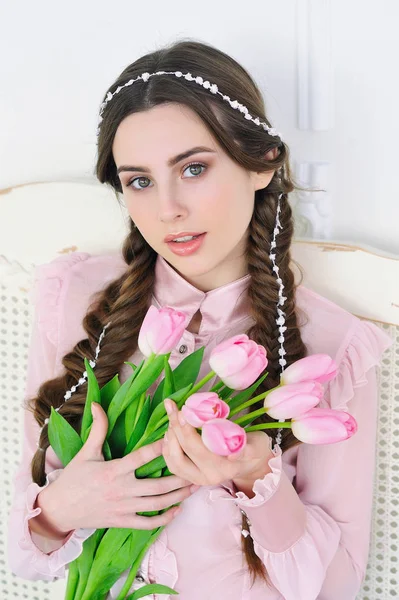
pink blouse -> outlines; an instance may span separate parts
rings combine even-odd
[[[180,600],[355,600],[365,574],[369,550],[375,463],[378,396],[375,367],[393,340],[376,325],[359,319],[334,303],[303,286],[298,286],[296,302],[307,314],[308,322],[301,325],[301,335],[310,353],[328,353],[340,367],[335,379],[324,384],[326,395],[318,406],[346,410],[354,416],[359,429],[351,439],[339,443],[324,445],[302,444],[283,453],[278,446],[268,462],[271,471],[253,484],[254,498],[235,490],[231,480],[215,486],[204,486],[182,503],[183,510],[165,529],[144,557],[139,575],[129,593],[148,582],[167,585],[178,591]],[[25,398],[33,398],[42,382],[64,373],[61,358],[81,339],[87,337],[81,324],[92,294],[123,273],[127,266],[120,255],[93,255],[83,252],[74,252],[37,267],[32,299],[35,304],[35,315],[29,352]],[[8,522],[8,559],[11,572],[25,579],[50,581],[67,576],[66,568],[81,552],[83,543],[95,530],[87,528],[76,529],[60,542],[49,540],[29,530],[27,521],[40,513],[40,508],[33,509],[38,493],[62,473],[62,465],[50,446],[46,452],[46,482],[42,488],[31,481],[30,466],[39,436],[39,427],[29,411],[24,410],[23,456],[14,478],[14,495]],[[195,288],[174,270],[166,260],[158,255],[152,303],[158,307],[169,305],[192,316],[200,309],[202,320],[198,335],[185,330],[179,345],[171,353],[170,362],[173,369],[189,354],[202,346],[206,347],[200,379],[210,370],[207,360],[212,349],[222,340],[247,330],[253,322],[248,310],[246,290],[250,275],[205,293]],[[252,587],[241,548],[241,507],[248,515],[255,551],[265,565],[273,584],[272,590],[260,579]],[[116,598],[127,576],[126,570],[107,595],[110,600]],[[124,382],[132,371],[129,365],[123,365],[119,381]],[[147,597],[153,600],[166,600],[176,597],[155,594]],[[143,358],[138,350],[130,359],[137,365]],[[209,390],[216,380],[211,380],[201,391]]]

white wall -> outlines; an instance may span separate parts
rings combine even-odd
[[[382,0],[377,4],[369,0],[284,0],[260,0],[242,3],[203,0],[199,3],[182,2],[82,1],[71,0],[67,3],[26,0],[22,2],[1,3],[0,72],[0,190],[33,182],[92,180],[96,152],[95,139],[98,110],[104,91],[124,67],[139,56],[176,39],[189,36],[215,45],[241,62],[253,75],[263,90],[272,124],[281,132],[290,147],[294,171],[304,184],[324,187],[327,191],[293,197],[297,218],[297,236],[356,242],[399,254],[399,204],[396,180],[397,144],[399,133],[397,68],[393,58],[399,55],[396,32],[399,10],[396,0]],[[0,192],[0,219],[7,219],[7,209]],[[0,241],[0,252],[7,255],[7,236]]]

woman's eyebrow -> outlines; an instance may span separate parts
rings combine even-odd
[[[193,148],[183,152],[169,159],[167,164],[170,167],[174,166],[182,160],[187,158],[192,155],[197,153],[202,152],[216,153],[216,151],[204,146],[197,146]],[[117,170],[117,174],[123,171],[131,171],[150,172],[150,168],[143,166],[121,165]]]

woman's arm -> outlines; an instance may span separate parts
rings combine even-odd
[[[47,475],[44,485],[40,486],[32,481],[31,472],[31,463],[39,439],[40,429],[31,411],[24,409],[23,420],[23,439],[21,460],[13,478],[13,498],[8,518],[8,562],[11,572],[23,578],[33,580],[39,579],[52,581],[56,578],[65,576],[65,566],[81,553],[83,543],[93,532],[92,528],[75,530],[57,539],[44,528],[39,530],[39,524],[44,525],[40,502],[36,504],[37,497],[62,471],[62,465],[50,447],[46,451],[45,468]],[[37,268],[35,274],[35,308],[28,357],[26,381],[24,398],[29,399],[35,396],[42,383],[57,376],[56,366],[59,296],[66,274],[77,259],[72,256],[56,260]]]
[[[328,392],[332,408],[339,407],[353,415],[358,424],[358,432],[348,440],[334,444],[320,445],[301,444],[298,449],[295,488],[282,468],[281,449],[277,447],[275,456],[269,460],[270,473],[254,482],[251,497],[233,487],[227,486],[237,506],[247,514],[256,553],[264,563],[274,585],[287,600],[355,600],[365,574],[369,552],[378,414],[378,394],[375,365],[380,361],[382,352],[393,342],[375,326],[359,321],[359,325],[344,355],[338,376],[329,383]],[[375,335],[379,343],[375,344]]]

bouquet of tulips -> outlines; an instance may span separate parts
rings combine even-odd
[[[88,386],[80,434],[52,407],[49,422],[49,442],[64,466],[78,453],[87,439],[92,425],[91,403],[98,402],[107,414],[109,426],[103,448],[104,460],[119,458],[143,446],[163,438],[169,424],[163,400],[168,398],[176,403],[187,422],[198,430],[206,447],[216,454],[225,456],[239,452],[245,447],[247,432],[289,426],[297,439],[310,444],[334,443],[347,439],[356,433],[357,423],[349,413],[338,410],[316,408],[323,395],[322,383],[334,379],[338,367],[329,355],[323,354],[311,355],[292,364],[283,373],[278,386],[262,394],[253,395],[268,373],[264,372],[268,362],[265,348],[243,334],[235,335],[216,346],[209,357],[210,372],[197,383],[204,350],[204,346],[188,356],[172,371],[168,361],[171,351],[179,342],[188,322],[188,315],[168,307],[158,309],[151,305],[142,324],[138,339],[138,346],[145,359],[138,365],[126,362],[133,369],[130,376],[121,386],[117,373],[101,390],[88,360],[84,359],[87,374]],[[145,585],[132,594],[128,594],[144,555],[165,527],[158,527],[153,530],[138,530],[123,528],[98,529],[83,543],[83,551],[69,566],[65,600],[104,600],[111,588],[125,570],[130,569],[127,579],[116,600],[137,600],[148,594],[178,594],[170,588],[159,584]],[[162,455],[134,471],[137,478],[171,476]],[[254,419],[267,412],[276,422],[251,425]],[[237,417],[237,413],[263,400],[263,408]],[[215,374],[219,379],[209,392],[198,392]],[[153,395],[147,392],[164,371],[164,376]],[[165,511],[139,513],[151,517]]]

